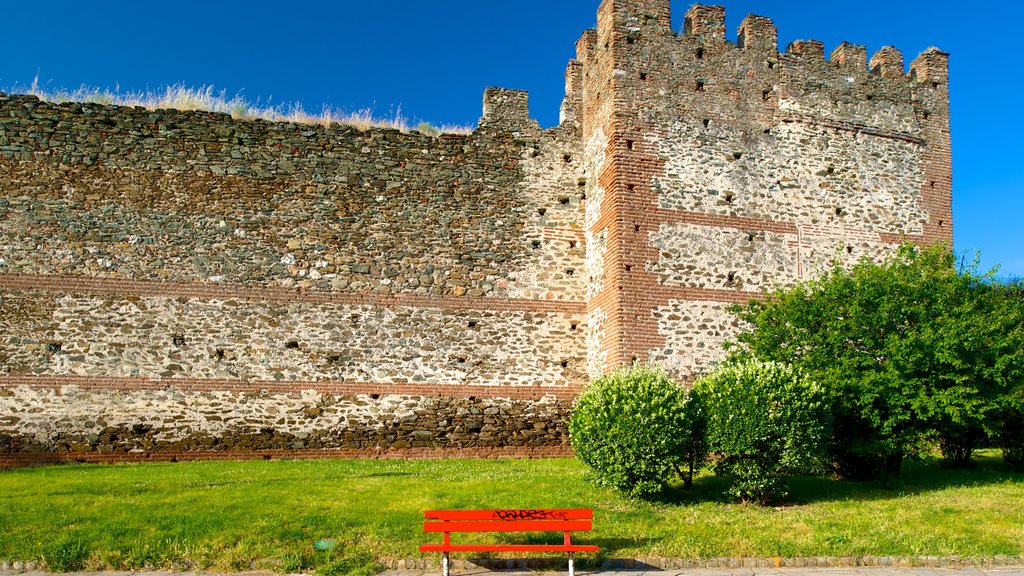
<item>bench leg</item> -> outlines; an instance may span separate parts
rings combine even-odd
[[[575,576],[574,555],[575,553],[571,552],[567,555],[569,556],[568,563],[568,570],[569,576]]]
[[[443,552],[442,561],[442,568],[443,576],[450,576],[450,563],[449,552]]]

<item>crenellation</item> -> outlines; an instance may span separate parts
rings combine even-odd
[[[721,6],[694,4],[686,13],[684,19],[684,35],[688,37],[699,37],[709,43],[724,43],[726,38],[725,15],[725,8]]]
[[[576,60],[585,65],[592,60],[594,52],[597,46],[597,29],[586,29],[577,41],[576,46]]]
[[[751,14],[746,17],[741,24],[738,33],[737,44],[740,49],[762,52],[772,57],[776,57],[778,49],[777,29],[772,20],[766,17]]]
[[[904,62],[902,52],[892,46],[886,46],[879,49],[871,58],[869,64],[869,68],[872,74],[878,74],[885,78],[892,79],[900,79],[905,76],[904,67]]]
[[[582,112],[583,90],[583,64],[576,60],[571,60],[566,68],[565,77],[565,96],[560,110],[559,125],[570,124],[577,128],[578,121]]]
[[[536,120],[530,118],[529,111],[528,92],[521,90],[513,90],[494,87],[490,87],[485,90],[483,104],[483,115],[480,120],[481,128],[499,127],[516,131],[538,131],[540,127]]]
[[[934,47],[929,47],[916,58],[910,65],[911,76],[918,81],[928,84],[932,89],[945,88],[948,83],[948,68],[949,54]]]
[[[809,61],[824,61],[824,46],[822,42],[815,40],[795,40],[788,45],[786,49],[786,53],[803,59]]]
[[[559,126],[543,130],[530,116],[527,92],[488,87],[478,128],[471,134],[432,136],[416,132],[233,119],[225,114],[40,101],[37,97],[0,95],[0,396],[0,432],[0,464],[38,457],[95,461],[136,449],[166,460],[210,453],[364,453],[465,450],[490,456],[568,453],[568,401],[591,378],[632,362],[657,362],[688,383],[724,359],[720,345],[742,328],[727,308],[818,274],[832,264],[884,258],[905,241],[926,244],[952,241],[948,54],[929,47],[904,70],[901,53],[887,46],[868,61],[865,47],[843,42],[825,60],[822,42],[795,41],[780,55],[776,25],[767,17],[747,15],[734,43],[725,39],[725,8],[695,4],[686,14],[683,35],[671,32],[669,0],[603,0],[593,29],[584,31],[568,64]],[[104,411],[103,426],[87,417]]]
[[[830,57],[830,61],[836,64],[842,69],[862,76],[867,74],[868,68],[867,50],[865,46],[849,43],[844,41],[833,50]]]

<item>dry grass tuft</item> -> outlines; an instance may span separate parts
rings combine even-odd
[[[260,119],[276,122],[289,122],[325,126],[333,123],[353,126],[358,129],[381,128],[395,129],[404,132],[410,131],[410,120],[402,115],[400,106],[389,116],[376,116],[371,108],[347,112],[324,105],[319,113],[306,112],[300,103],[269,105],[261,105],[258,100],[253,104],[240,95],[228,96],[225,90],[217,91],[212,85],[192,87],[181,84],[169,85],[160,90],[139,92],[121,92],[117,87],[113,90],[82,86],[74,90],[59,89],[52,91],[41,88],[36,77],[29,87],[16,87],[6,92],[30,94],[49,102],[78,102],[125,106],[139,106],[150,110],[171,109],[190,111],[205,111],[229,114],[234,118],[245,120]],[[434,136],[442,134],[470,134],[474,127],[466,126],[443,125],[439,127],[423,122],[413,128],[422,133]]]

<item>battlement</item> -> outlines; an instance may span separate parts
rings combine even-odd
[[[684,18],[684,35],[692,37],[698,37],[710,42],[724,42],[726,34],[725,17],[725,8],[721,6],[713,6],[696,4],[687,11]]]
[[[948,55],[936,48],[930,48],[915,61],[909,74],[905,72],[902,52],[891,46],[883,47],[868,60],[865,47],[845,42],[836,47],[826,61],[823,42],[815,40],[796,40],[787,46],[785,54],[809,61],[825,61],[836,66],[856,73],[861,71],[891,79],[911,78],[921,81],[942,84],[948,81]],[[682,38],[713,44],[726,44],[725,8],[721,6],[696,4],[685,13]],[[777,27],[770,18],[751,14],[742,21],[737,32],[735,46],[742,50],[762,52],[774,57],[778,56]]]
[[[787,47],[786,53],[807,60],[812,60],[819,61],[824,60],[824,46],[822,42],[815,40],[797,40],[790,43]]]
[[[755,50],[770,53],[777,53],[777,29],[771,19],[751,14],[746,17],[741,24],[739,29],[737,43],[740,48],[748,50]]]
[[[483,115],[479,122],[480,128],[497,127],[513,131],[528,130],[539,130],[539,125],[536,120],[530,118],[528,92],[521,90],[517,90],[494,87],[490,87],[485,90],[483,98]]]
[[[842,68],[852,71],[866,71],[868,66],[867,51],[866,46],[852,44],[844,41],[834,49],[830,56],[830,60]]]
[[[929,47],[910,64],[911,76],[920,81],[931,83],[934,88],[938,88],[948,83],[948,66],[949,54],[942,51],[934,47]]]
[[[884,77],[893,79],[903,77],[904,75],[904,64],[902,52],[892,46],[885,46],[877,51],[871,58],[869,62],[869,68],[871,72],[880,74]]]

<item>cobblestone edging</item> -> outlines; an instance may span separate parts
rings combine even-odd
[[[857,567],[880,568],[912,568],[921,567],[950,569],[976,567],[1024,567],[1024,556],[1008,556],[1004,555],[973,557],[949,556],[827,556],[783,558],[779,557],[757,558],[722,557],[718,558],[657,558],[653,557],[596,559],[577,558],[577,566],[582,569],[623,570],[723,569],[782,568],[850,568]],[[495,570],[561,569],[565,566],[566,558],[482,558],[478,559],[452,558],[451,569],[457,571],[485,568]],[[381,563],[387,570],[430,570],[439,568],[439,556],[410,558],[387,561]],[[44,562],[37,561],[0,560],[0,572],[24,573],[45,570]]]
[[[0,560],[0,571],[12,571],[17,573],[34,571],[43,569],[43,562],[33,561],[26,561]]]
[[[820,556],[816,557],[772,558],[744,558],[732,557],[710,558],[658,558],[654,557],[593,559],[579,556],[576,561],[578,568],[611,570],[634,569],[654,569],[659,570],[682,569],[787,568],[910,567],[946,568],[1024,566],[1024,556],[994,556],[972,557],[948,556],[852,556],[843,557]],[[457,571],[483,567],[495,570],[530,569],[564,569],[566,558],[482,558],[478,559],[452,558],[450,567]],[[439,568],[439,554],[437,558],[412,558],[383,562],[386,568],[392,570],[426,570]]]

